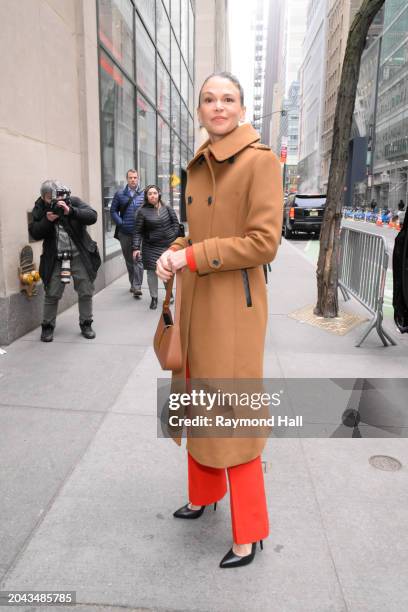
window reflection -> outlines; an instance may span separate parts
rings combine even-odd
[[[99,38],[118,63],[127,71],[132,75],[133,63],[133,9],[130,0],[100,0],[99,5]]]
[[[158,120],[158,130],[157,139],[158,147],[157,152],[158,174],[158,185],[162,192],[163,202],[170,203],[171,199],[170,188],[170,177],[171,173],[170,158],[170,129],[166,122],[159,117]]]
[[[157,64],[157,108],[163,115],[166,119],[170,120],[170,77],[168,73],[160,59],[158,59]]]
[[[139,18],[136,19],[136,28],[137,76],[137,84],[151,100],[154,104],[156,101],[155,78],[155,48]]]
[[[126,172],[134,163],[135,154],[134,147],[134,88],[119,69],[115,67],[107,55],[101,52],[100,56],[101,112],[101,131],[102,153],[104,220],[105,224],[105,253],[109,254],[119,250],[119,242],[113,238],[114,228],[111,223],[109,210],[111,201],[115,192],[124,184]]]
[[[144,187],[148,184],[155,183],[156,179],[156,114],[154,109],[142,95],[138,94],[137,100],[138,156],[138,168],[141,185]]]
[[[114,193],[126,184],[126,171],[133,166],[138,169],[142,186],[151,183],[158,183],[162,190],[164,200],[179,207],[182,178],[185,174],[186,159],[192,157],[194,128],[193,117],[195,113],[193,95],[194,17],[190,0],[98,0],[98,33],[100,85],[100,125],[104,210],[105,256],[116,254],[120,249],[119,242],[112,237],[114,229],[110,219],[109,206]],[[179,155],[182,145],[182,161]]]
[[[154,41],[155,35],[155,0],[136,0],[136,7],[141,15],[144,23],[151,35]]]

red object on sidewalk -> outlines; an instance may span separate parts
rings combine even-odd
[[[250,462],[227,468],[230,491],[230,501],[233,539],[236,544],[243,544],[256,542],[267,537],[269,533],[269,524],[261,459],[260,455]],[[213,468],[200,464],[188,453],[188,477],[189,501],[195,505],[209,505],[221,499],[227,492],[226,472],[224,468]]]

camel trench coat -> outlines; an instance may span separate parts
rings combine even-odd
[[[283,196],[281,167],[278,158],[268,147],[259,143],[259,134],[248,124],[244,124],[213,145],[208,141],[201,146],[187,168],[186,204],[189,235],[185,238],[179,238],[172,244],[182,248],[192,246],[198,271],[182,270],[181,335],[184,367],[179,371],[173,372],[173,380],[179,383],[186,378],[186,365],[187,359],[191,379],[262,379],[264,346],[268,314],[266,285],[262,266],[274,259],[280,242],[282,223]],[[266,441],[263,436],[234,438],[187,438],[187,449],[196,460],[203,465],[220,468],[245,463],[260,455]]]

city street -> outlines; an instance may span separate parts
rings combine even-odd
[[[76,612],[408,612],[408,332],[408,233],[403,222],[408,208],[408,0],[0,0],[2,95],[0,125],[0,607],[13,604],[22,612],[60,612],[63,605]],[[328,191],[344,227],[371,234],[344,233],[340,280],[336,273],[331,245],[325,252],[323,288],[316,274],[320,241],[296,230],[320,231]],[[326,309],[338,280],[336,312]],[[184,431],[181,447],[167,437],[170,432]],[[172,297],[163,305],[165,285]]]
[[[0,462],[3,468],[0,483],[0,590],[76,590],[78,612],[138,610],[209,612],[249,611],[296,612],[400,612],[407,608],[408,588],[404,569],[408,563],[408,448],[404,438],[329,439],[271,438],[263,454],[271,533],[252,565],[226,573],[217,567],[231,540],[228,500],[223,499],[215,513],[209,508],[198,521],[176,521],[171,513],[186,501],[186,453],[170,440],[157,438],[155,383],[161,373],[151,345],[158,314],[149,310],[146,284],[142,301],[133,300],[124,276],[96,295],[95,302],[96,341],[87,341],[78,334],[76,305],[59,316],[53,344],[40,343],[38,328],[12,344],[0,358]],[[406,377],[408,358],[408,337],[398,335],[388,319],[385,326],[399,344],[385,349],[374,332],[359,350],[353,346],[366,321],[344,335],[335,335],[288,316],[315,300],[315,270],[299,243],[283,240],[269,278],[269,329],[266,343],[265,376],[272,378]],[[403,463],[397,472],[381,471],[368,464],[373,455],[388,455]],[[352,300],[340,307],[366,318],[367,313]],[[43,608],[57,612],[61,607]]]

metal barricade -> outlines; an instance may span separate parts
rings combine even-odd
[[[375,328],[384,345],[388,346],[387,339],[392,346],[397,344],[383,328],[383,307],[385,283],[389,257],[385,237],[365,231],[341,227],[340,244],[339,285],[345,301],[350,299],[350,294],[364,306],[367,310],[373,314],[373,318],[356,346],[359,347],[367,337],[371,330]]]

